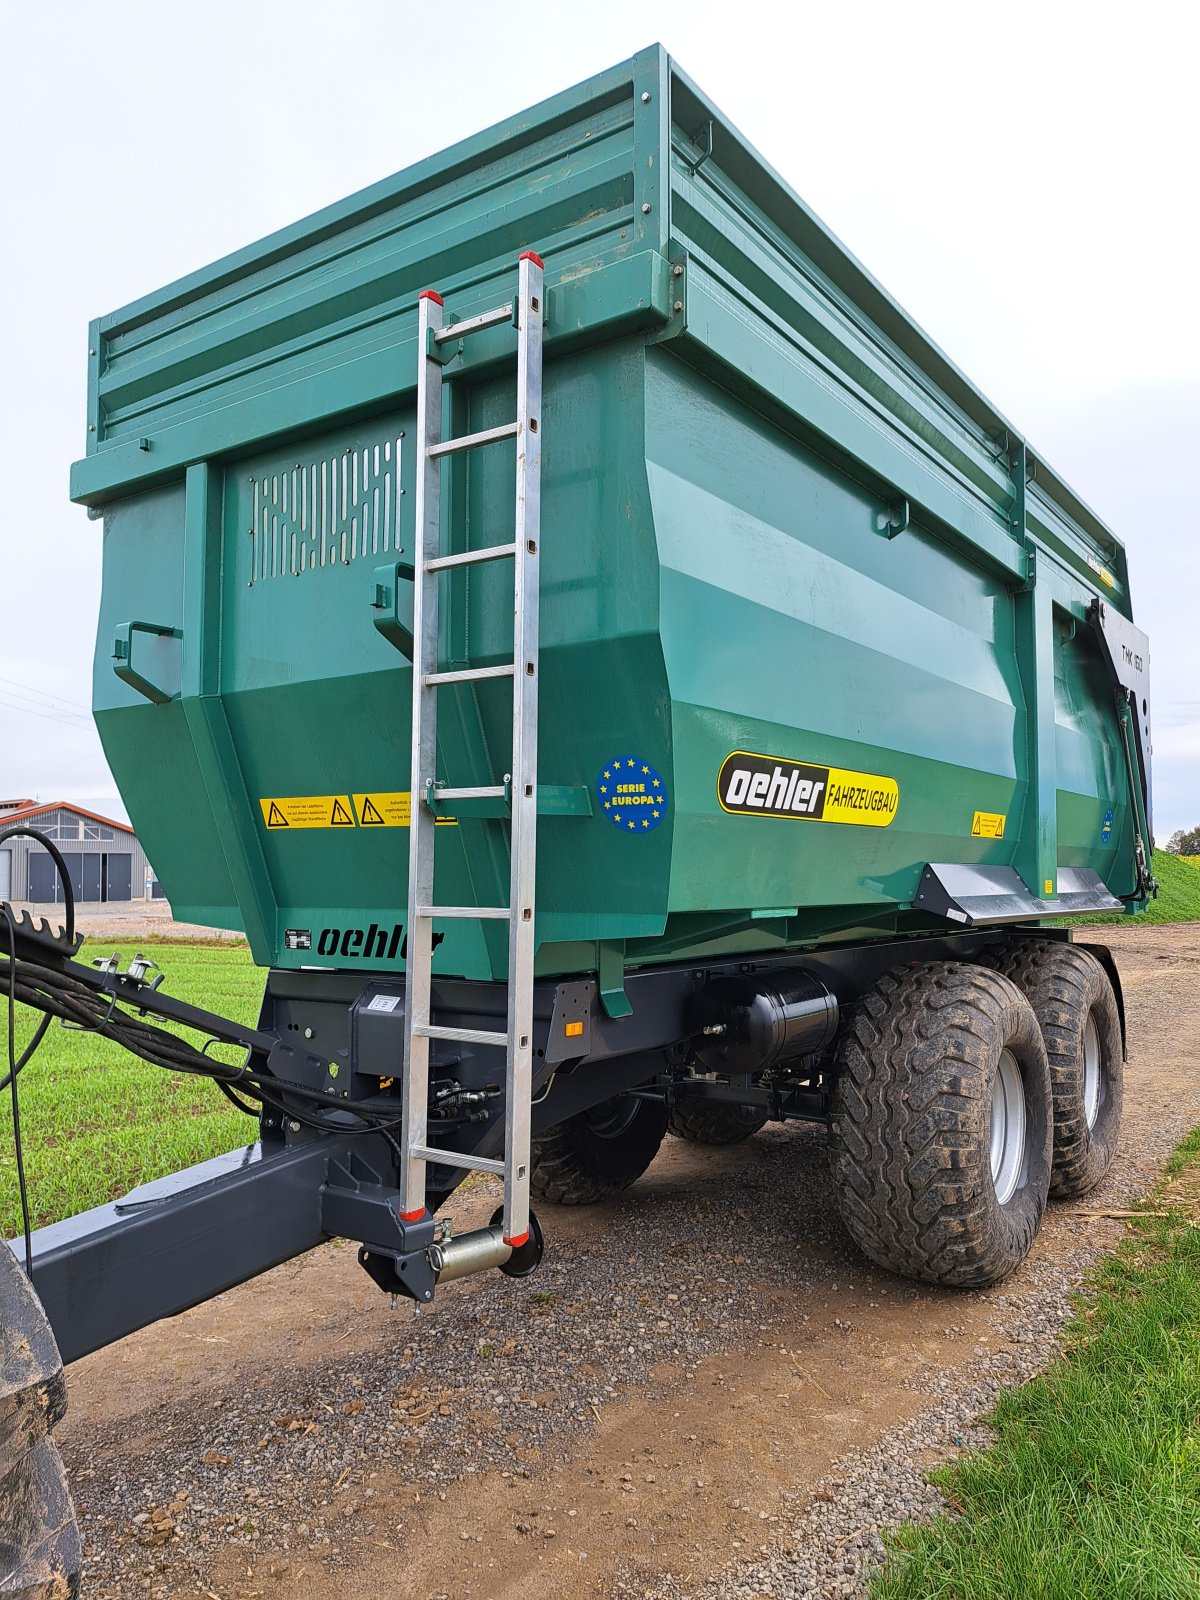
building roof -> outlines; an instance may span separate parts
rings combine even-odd
[[[4,823],[9,824],[18,821],[24,822],[36,816],[52,811],[65,810],[98,823],[132,835],[135,831],[130,825],[94,812],[68,801],[63,800],[57,802],[41,803],[30,801],[19,802],[19,810],[4,810]]]
[[[23,799],[16,799],[0,800],[0,812],[5,812],[22,809],[33,806],[37,803],[32,798],[25,798]]]

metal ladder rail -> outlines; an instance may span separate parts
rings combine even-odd
[[[425,1212],[426,1164],[431,1161],[504,1176],[503,1238],[515,1248],[528,1240],[532,1062],[532,1019],[536,861],[541,409],[542,378],[543,262],[528,251],[518,261],[517,334],[517,415],[514,423],[443,441],[441,346],[515,317],[512,304],[443,328],[441,296],[426,290],[419,299],[417,423],[419,450],[416,489],[414,655],[407,967],[401,1180],[404,1220],[418,1220]],[[436,783],[437,691],[441,685],[510,676],[513,690],[510,897],[508,907],[438,907],[434,902],[435,811],[429,801]],[[504,1162],[428,1146],[429,1045],[433,1038],[463,1039],[470,1032],[474,1041],[506,1044],[505,1145]],[[439,1027],[430,1022],[433,922],[445,917],[506,919],[510,924],[506,1034]],[[489,668],[438,670],[439,572],[504,557],[514,560],[514,662]],[[486,446],[512,437],[517,441],[514,542],[445,557],[440,550],[440,460],[458,451]],[[438,788],[446,799],[466,793],[505,793],[504,784],[469,791]]]

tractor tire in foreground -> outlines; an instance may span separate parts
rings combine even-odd
[[[649,1166],[660,1148],[667,1126],[667,1110],[664,1102],[627,1095],[615,1097],[534,1136],[532,1143],[531,1188],[534,1195],[552,1204],[579,1205],[596,1203],[629,1187]]]
[[[66,1408],[66,1384],[58,1348],[40,1303],[11,1249],[0,1239],[0,1595],[7,1600],[69,1600],[80,1592],[81,1543],[63,1464],[51,1432]]]
[[[1054,1142],[1050,1195],[1062,1198],[1084,1196],[1099,1184],[1111,1165],[1119,1137],[1123,1100],[1124,1052],[1119,1012],[1111,983],[1101,963],[1088,952],[1064,942],[1030,939],[1010,941],[994,959],[994,966],[1023,991],[1037,1017],[1048,1054],[1053,1100]]]
[[[842,1219],[859,1247],[875,1263],[904,1276],[946,1286],[980,1288],[1001,1281],[1024,1260],[1040,1227],[1049,1189],[1053,1132],[1049,1068],[1040,1028],[1028,1002],[1017,987],[995,971],[972,965],[936,961],[883,976],[851,1010],[840,1040],[831,1132],[834,1176]]]
[[[669,1114],[668,1131],[675,1136],[710,1146],[727,1146],[748,1138],[762,1128],[768,1119],[767,1114],[756,1108],[694,1096],[679,1096],[672,1105]]]

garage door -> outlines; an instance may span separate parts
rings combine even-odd
[[[94,854],[81,854],[80,885],[75,892],[83,902],[97,902],[101,900],[101,858]]]
[[[110,853],[105,855],[105,899],[109,901],[129,901],[131,897],[131,878],[132,858],[130,853]]]
[[[0,850],[0,900],[10,899],[12,886],[12,850]]]
[[[44,904],[61,903],[63,897],[55,864],[49,855],[41,850],[32,850],[28,858],[28,870],[29,898],[33,903]],[[64,858],[73,879],[76,873],[71,872],[72,857],[68,855]],[[74,861],[78,864],[79,856],[75,854]]]
[[[29,900],[41,904],[62,904],[64,897],[56,866],[49,854],[41,850],[32,850],[28,859],[29,887]],[[99,858],[78,852],[62,852],[76,903],[100,900],[100,882]]]

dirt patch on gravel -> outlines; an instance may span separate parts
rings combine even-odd
[[[618,1202],[584,1211],[547,1211],[548,1259],[536,1278],[516,1284],[495,1275],[453,1286],[423,1315],[389,1307],[356,1265],[353,1247],[332,1245],[79,1363],[70,1370],[71,1410],[61,1432],[87,1540],[90,1597],[353,1600],[364,1594],[464,1597],[854,1595],[882,1528],[935,1502],[922,1469],[975,1434],[974,1419],[1000,1388],[1045,1363],[1087,1265],[1121,1234],[1121,1220],[1054,1205],[1029,1263],[1000,1289],[968,1294],[924,1290],[869,1268],[837,1225],[820,1130],[769,1127],[742,1147],[714,1153],[670,1139],[647,1176]],[[1130,1025],[1125,1138],[1114,1172],[1085,1209],[1115,1209],[1151,1184],[1173,1143],[1200,1120],[1200,926],[1102,930],[1120,958]],[[488,1183],[451,1202],[457,1227],[482,1221],[496,1202]]]
[[[245,944],[245,936],[242,932],[176,921],[166,900],[138,900],[125,902],[81,903],[76,906],[75,927],[89,939],[125,941],[138,939],[175,942]],[[62,905],[13,902],[15,911],[26,911],[35,918],[44,918],[53,927],[60,927],[65,919]]]

